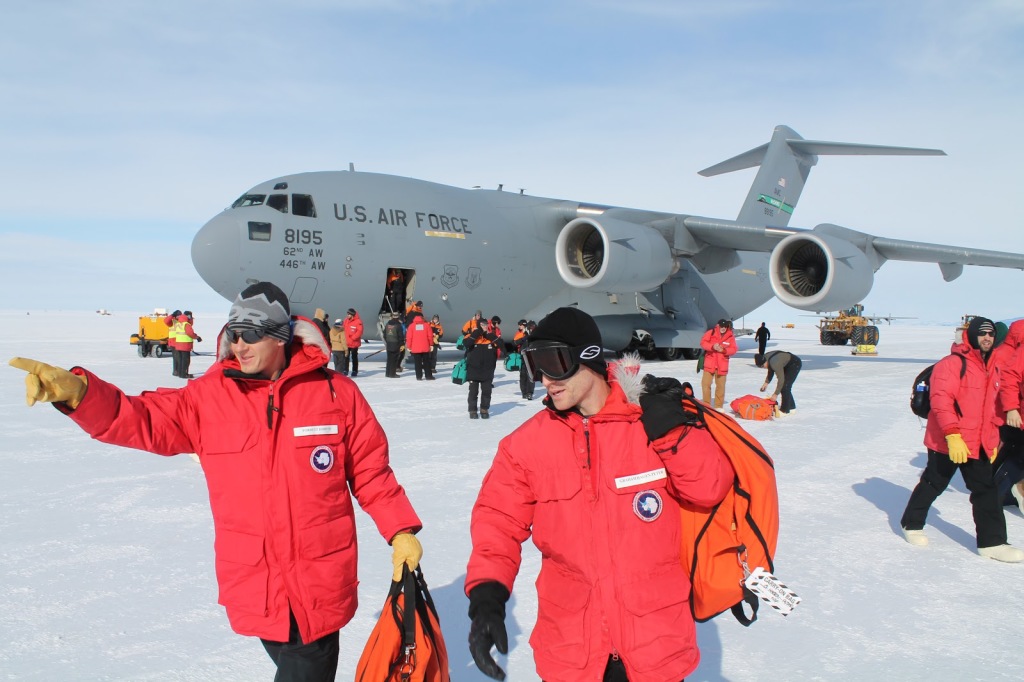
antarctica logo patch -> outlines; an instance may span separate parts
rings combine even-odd
[[[662,500],[658,492],[653,490],[645,490],[637,493],[633,499],[633,509],[636,515],[642,520],[646,522],[653,522],[661,515],[663,508]]]
[[[335,456],[332,449],[326,445],[322,445],[314,448],[311,454],[310,461],[312,468],[317,472],[322,474],[329,472],[332,468],[335,460]]]

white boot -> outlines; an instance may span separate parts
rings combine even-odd
[[[1020,489],[1024,482],[1019,482],[1011,486],[1011,493],[1016,501],[1022,513],[1024,513],[1024,497]]]
[[[923,547],[928,545],[929,539],[922,529],[914,530],[903,528],[903,533],[907,542],[915,546]]]
[[[1024,561],[1024,552],[1007,544],[982,548],[978,548],[978,553],[983,557],[1010,563],[1016,563]]]

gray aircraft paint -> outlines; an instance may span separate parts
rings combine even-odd
[[[787,126],[777,126],[770,142],[700,172],[706,176],[761,166],[735,220],[578,203],[497,190],[469,190],[398,176],[348,171],[311,172],[280,177],[254,186],[245,195],[283,194],[312,196],[316,217],[284,213],[267,205],[230,207],[203,226],[192,241],[192,258],[199,275],[229,301],[249,282],[271,280],[289,294],[294,313],[309,315],[318,307],[339,318],[352,306],[365,319],[367,337],[374,337],[389,267],[416,272],[407,300],[423,300],[426,315],[439,314],[449,338],[477,310],[504,318],[507,329],[519,318],[538,319],[557,306],[576,305],[597,318],[607,347],[620,350],[637,332],[649,334],[658,348],[696,348],[705,329],[719,318],[737,319],[776,296],[792,307],[817,311],[841,309],[857,303],[870,290],[873,274],[887,259],[938,263],[947,282],[960,275],[964,264],[1024,269],[1024,255],[881,238],[827,223],[808,230],[787,226],[811,169],[823,154],[880,154],[943,155],[939,150],[804,140]]]

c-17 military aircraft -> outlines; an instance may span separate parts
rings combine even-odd
[[[736,220],[618,207],[539,197],[500,190],[464,189],[403,177],[350,170],[294,174],[259,183],[201,228],[192,242],[192,260],[200,276],[228,301],[252,281],[271,280],[288,293],[294,313],[309,315],[318,307],[339,318],[351,306],[366,320],[366,335],[373,338],[375,324],[396,307],[402,314],[407,301],[423,300],[425,315],[438,314],[446,325],[457,328],[478,310],[507,319],[538,319],[559,306],[577,306],[595,317],[608,350],[639,349],[645,356],[693,357],[705,330],[720,318],[735,319],[756,309],[774,295],[789,306],[808,311],[844,309],[862,300],[872,287],[873,275],[888,259],[937,263],[946,282],[957,278],[966,264],[1024,269],[1024,255],[884,238],[827,223],[807,229],[787,227],[810,171],[821,155],[944,155],[942,150],[806,140],[786,126],[777,126],[768,143],[699,172],[705,177],[760,166]]]

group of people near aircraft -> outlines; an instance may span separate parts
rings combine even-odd
[[[593,318],[577,308],[559,308],[539,321],[518,346],[528,375],[547,390],[543,408],[501,440],[473,507],[470,524],[472,542],[464,588],[469,601],[469,650],[477,667],[490,678],[505,679],[491,651],[508,652],[506,609],[521,562],[522,545],[531,535],[541,554],[537,619],[531,639],[537,673],[544,680],[682,681],[699,662],[687,571],[679,563],[679,514],[663,513],[681,503],[710,509],[723,499],[735,479],[732,466],[714,439],[684,412],[678,380],[639,375],[621,363],[606,364],[600,332]],[[206,477],[216,536],[215,551],[221,603],[235,632],[259,638],[283,680],[334,679],[340,654],[339,633],[356,612],[356,539],[351,493],[392,548],[393,581],[418,566],[424,550],[416,536],[423,526],[390,464],[388,439],[355,382],[327,366],[331,346],[316,322],[291,314],[286,294],[271,282],[258,282],[238,293],[219,338],[217,360],[204,374],[184,386],[129,396],[81,366],[68,370],[17,357],[10,364],[26,372],[26,402],[51,402],[96,440],[165,455],[196,452]],[[921,529],[929,506],[959,469],[971,490],[978,526],[979,554],[1003,561],[1022,561],[1024,553],[1008,545],[998,495],[1000,471],[1016,485],[1021,469],[1021,403],[1024,393],[1024,321],[1013,324],[1001,345],[992,321],[975,317],[952,352],[935,367],[927,435],[928,465],[904,515],[904,531],[911,544],[928,544]],[[468,335],[474,347],[496,344],[496,321],[479,315]],[[726,355],[730,326],[718,324],[709,351]],[[245,440],[223,425],[250,422]]]

